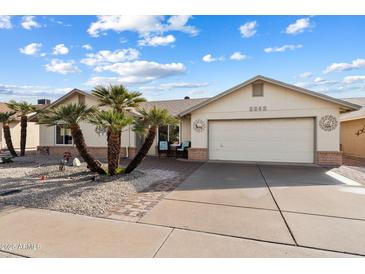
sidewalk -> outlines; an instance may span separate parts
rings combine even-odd
[[[290,245],[278,244],[219,235],[209,233],[144,224],[89,217],[38,209],[3,206],[0,210],[0,242],[2,249],[0,257],[14,257],[18,256],[29,257],[162,257],[349,257],[345,254],[323,251],[307,248],[302,248]]]

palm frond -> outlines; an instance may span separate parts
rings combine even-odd
[[[124,112],[120,112],[113,110],[97,110],[88,120],[89,122],[101,128],[110,130],[111,132],[115,132],[115,133],[119,132],[126,126],[133,123],[133,119],[131,117],[127,117]]]
[[[7,102],[7,106],[14,111],[20,116],[24,116],[37,111],[37,110],[36,106],[24,101],[20,102],[16,102],[15,100],[11,100],[8,104]]]
[[[106,87],[104,86],[97,86],[92,90],[92,94],[98,98],[101,106],[109,106],[118,111],[123,111],[129,107],[137,107],[141,103],[147,100],[145,98],[141,97],[142,93],[133,91],[130,91],[122,85],[110,85]]]
[[[12,112],[1,112],[0,115],[0,122],[6,124],[11,122],[16,118],[13,116],[17,113],[14,111],[10,111]]]
[[[68,127],[78,124],[82,121],[88,120],[89,118],[96,110],[95,106],[88,106],[82,103],[70,103],[72,104],[62,105],[48,110],[39,114],[39,124],[45,124],[49,126],[57,125],[62,124]]]
[[[135,120],[134,125],[134,131],[141,133],[144,133],[148,128],[149,127],[154,126],[159,127],[157,126],[168,125],[173,125],[177,124],[177,122],[176,118],[170,115],[168,111],[168,110],[160,108],[159,108],[155,106],[153,108],[148,111],[142,108],[139,108],[138,111],[139,112],[141,116]]]

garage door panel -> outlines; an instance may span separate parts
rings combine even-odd
[[[215,121],[209,121],[209,158],[215,160],[257,161],[288,162],[309,163],[313,163],[314,147],[314,122],[313,118],[300,118],[296,119],[278,119],[256,120]]]

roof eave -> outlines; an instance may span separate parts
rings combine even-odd
[[[223,92],[189,109],[179,113],[179,116],[182,117],[200,108],[229,94],[258,80],[264,81],[291,89],[309,95],[328,101],[341,106],[345,107],[344,112],[352,111],[361,109],[361,106],[325,95],[323,94],[306,89],[293,85],[269,78],[261,75],[258,75]]]

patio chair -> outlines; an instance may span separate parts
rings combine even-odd
[[[160,158],[161,154],[166,154],[166,156],[169,156],[169,146],[168,141],[160,141],[158,147],[158,155]]]
[[[176,155],[177,159],[179,157],[184,158],[188,158],[188,150],[186,149],[190,148],[191,144],[191,142],[189,141],[183,141],[180,146],[176,149]]]

